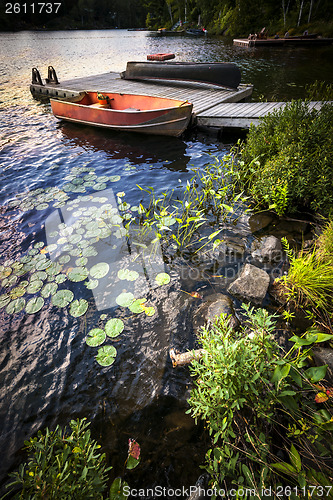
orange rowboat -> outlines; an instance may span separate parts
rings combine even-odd
[[[178,136],[182,134],[187,127],[191,118],[193,105],[185,101],[151,96],[126,94],[104,92],[103,95],[96,92],[87,92],[75,99],[50,99],[53,114],[58,118],[67,121],[107,128],[116,130],[158,135]]]

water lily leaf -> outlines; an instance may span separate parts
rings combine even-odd
[[[88,308],[88,302],[84,299],[78,299],[80,300],[75,300],[71,303],[70,310],[70,314],[75,317],[79,317],[85,314]]]
[[[154,307],[151,306],[147,307],[143,306],[145,314],[148,316],[153,316],[155,313],[156,312]]]
[[[25,299],[21,297],[14,300],[9,303],[6,308],[6,312],[9,314],[14,314],[21,311],[25,306],[26,301],[25,300]]]
[[[40,290],[43,286],[43,284],[44,284],[42,280],[36,279],[29,283],[28,287],[26,288],[26,292],[30,294],[34,294]]]
[[[85,266],[87,264],[88,260],[86,257],[78,257],[80,258],[76,259],[75,264],[78,266]]]
[[[117,175],[113,175],[115,176],[110,176],[109,179],[111,182],[118,182],[121,178],[121,176]]]
[[[44,303],[44,299],[41,297],[33,297],[27,302],[26,307],[26,311],[28,314],[32,314],[37,312],[43,307]]]
[[[0,272],[0,279],[6,278],[7,277],[12,273],[12,269],[9,267],[4,267]]]
[[[30,282],[32,282],[36,280],[40,280],[44,281],[47,277],[47,273],[44,271],[37,271],[31,275],[30,278]]]
[[[130,292],[122,292],[121,294],[117,296],[116,301],[116,303],[120,306],[124,307],[128,307],[132,304],[135,299],[134,300],[134,295]]]
[[[82,252],[82,256],[87,257],[96,256],[99,254],[93,246],[89,246],[85,248],[84,248]]]
[[[58,245],[54,243],[54,244],[47,245],[41,252],[44,253],[50,253],[54,252],[57,248]]]
[[[55,306],[62,308],[66,307],[69,303],[71,303],[74,297],[74,295],[72,291],[68,290],[58,290],[52,297],[52,304]]]
[[[60,284],[66,281],[67,280],[67,276],[64,274],[58,274],[57,276],[56,274],[55,281],[56,283]]]
[[[90,270],[90,275],[95,279],[100,279],[107,275],[107,274],[109,271],[109,264],[104,262],[102,262],[93,266]]]
[[[97,182],[99,183],[96,183],[92,186],[94,190],[98,191],[103,190],[105,190],[107,188],[107,184],[102,182]]]
[[[53,262],[46,270],[47,274],[50,276],[54,276],[60,273],[62,269],[62,265],[56,262]]]
[[[88,269],[82,266],[78,267],[76,267],[69,271],[67,275],[70,280],[74,282],[78,282],[83,281],[87,278],[89,273]]]
[[[8,293],[7,293],[0,295],[0,308],[7,306],[11,299]]]
[[[58,286],[58,284],[56,283],[49,283],[45,284],[41,291],[41,296],[45,298],[47,298],[51,295],[53,295],[57,292]]]
[[[99,283],[100,282],[96,279],[92,280],[91,278],[88,282],[85,282],[85,284],[86,288],[92,290],[98,287]]]
[[[26,292],[26,290],[24,287],[20,286],[13,288],[9,293],[12,300],[23,296]]]
[[[12,274],[12,275],[7,278],[3,279],[2,283],[1,283],[3,287],[12,287],[17,282],[18,278],[17,276]]]
[[[96,357],[97,362],[102,366],[109,366],[113,364],[114,363],[117,352],[114,346],[104,346],[100,348],[99,347],[98,353]]]
[[[44,255],[40,255],[40,258],[36,264],[36,269],[39,270],[44,270],[48,268],[52,263],[53,262],[49,259],[43,258],[41,257],[45,257]]]
[[[41,241],[37,242],[34,246],[34,248],[43,248],[44,246],[44,242]]]
[[[133,302],[129,307],[130,311],[136,314],[137,314],[141,313],[145,311],[145,309],[143,305],[146,301],[147,299],[145,298],[141,298],[143,299],[138,299]]]
[[[88,345],[92,347],[96,347],[100,345],[104,342],[106,338],[106,334],[105,331],[99,328],[94,328],[88,332],[88,337],[87,335],[86,341],[87,345]]]
[[[118,318],[112,318],[106,322],[105,329],[106,335],[112,338],[117,337],[124,329],[124,324],[122,320]]]
[[[139,273],[135,271],[132,271],[128,269],[122,269],[118,271],[117,275],[119,279],[123,280],[134,281],[139,278]]]
[[[69,262],[70,260],[70,256],[68,254],[64,254],[60,256],[58,260],[60,264],[65,264]]]
[[[160,273],[156,275],[155,280],[159,287],[160,286],[161,286],[169,283],[171,279],[169,274],[165,273]]]
[[[48,208],[48,203],[42,203],[36,206],[36,210],[40,211],[42,210],[46,210],[44,209]]]

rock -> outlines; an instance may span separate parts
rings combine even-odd
[[[328,366],[325,379],[326,378],[330,383],[333,383],[333,349],[329,347],[317,347],[317,346],[312,350],[313,354],[313,358],[317,366],[325,365],[327,364]]]
[[[281,261],[283,257],[283,252],[281,243],[279,239],[274,236],[266,236],[259,240],[254,240],[251,247],[251,253],[252,257],[260,262],[267,262],[272,263]]]
[[[249,220],[249,223],[252,233],[254,233],[263,229],[267,227],[274,219],[273,215],[268,213],[264,213],[263,212],[252,215]]]
[[[242,269],[239,276],[228,288],[228,292],[238,298],[248,301],[256,305],[261,305],[264,299],[268,289],[270,281],[269,275],[264,270],[250,264],[245,264]]]
[[[230,323],[231,327],[235,329],[239,327],[239,323],[235,315],[232,300],[226,295],[220,293],[216,293],[208,296],[205,300],[198,308],[194,313],[193,318],[193,327],[196,332],[200,331],[201,327],[210,322],[214,322],[217,316],[224,314],[230,316]]]
[[[236,256],[243,256],[245,252],[246,248],[246,244],[244,240],[241,238],[233,237],[231,238],[227,238],[225,239],[226,249],[226,253],[229,254]]]

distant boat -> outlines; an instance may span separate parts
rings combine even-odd
[[[189,28],[185,30],[186,35],[195,36],[202,36],[208,33],[207,32],[207,31],[202,29],[196,28]]]
[[[112,93],[84,92],[78,98],[60,99],[50,99],[53,114],[60,119],[72,122],[116,130],[156,135],[179,136],[184,132],[190,122],[192,111],[192,104],[185,101],[152,96],[128,94]]]
[[[176,62],[144,61],[146,62],[127,62],[126,71],[121,73],[121,77],[125,79],[136,80],[166,80],[187,81],[203,83],[220,86],[227,87],[234,89],[238,88],[241,80],[241,74],[238,66],[232,63],[217,62],[213,63]]]

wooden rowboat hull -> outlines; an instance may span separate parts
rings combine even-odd
[[[69,99],[50,99],[53,114],[58,118],[66,121],[116,130],[156,135],[179,136],[184,132],[190,121],[193,107],[191,103],[173,99],[169,99],[151,96],[128,94],[107,93],[103,92],[104,96],[108,97],[108,105],[100,105],[97,96],[97,92],[86,92],[82,99],[76,102]]]
[[[204,63],[182,62],[164,62],[146,61],[144,62],[127,62],[126,71],[121,73],[121,77],[125,79],[146,80],[172,80],[197,82],[226,87],[234,89],[238,88],[241,80],[241,74],[238,66],[232,63]]]

